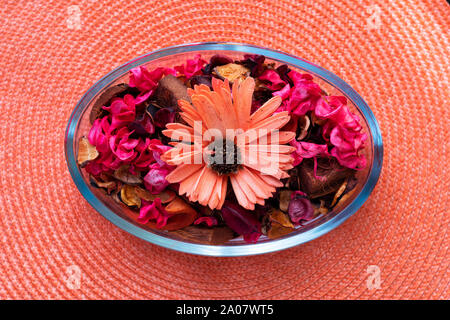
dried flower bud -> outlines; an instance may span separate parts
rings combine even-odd
[[[302,197],[296,196],[290,201],[289,206],[289,216],[292,222],[296,224],[300,224],[302,220],[303,221],[307,221],[311,220],[314,216],[314,209],[310,201],[306,197]]]

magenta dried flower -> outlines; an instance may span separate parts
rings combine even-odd
[[[249,211],[230,201],[226,201],[221,211],[223,218],[225,222],[232,230],[241,235],[243,235],[245,241],[250,242],[256,242],[261,234],[261,224],[255,216]]]
[[[302,192],[294,192],[291,196],[291,200],[289,204],[288,211],[289,216],[292,222],[296,224],[301,224],[302,221],[307,221],[311,220],[314,216],[314,209],[311,203]]]
[[[158,81],[164,76],[169,74],[176,75],[176,71],[174,69],[164,68],[160,67],[150,72],[145,67],[141,66],[130,70],[130,75],[129,86],[133,88],[137,88],[141,92],[136,98],[136,104],[142,103],[148,99],[153,93],[158,85]]]
[[[175,116],[175,112],[171,110],[168,108],[162,108],[157,111],[154,116],[154,123],[157,127],[164,128],[165,128],[166,124],[174,122]]]
[[[204,224],[208,226],[208,227],[212,227],[217,225],[218,223],[217,219],[215,217],[209,216],[198,217],[194,222],[194,225]]]

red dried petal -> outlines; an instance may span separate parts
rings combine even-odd
[[[251,212],[235,204],[225,200],[225,203],[221,211],[225,222],[232,230],[239,234],[244,236],[244,240],[250,242],[254,242],[258,239],[261,234],[261,224]]]

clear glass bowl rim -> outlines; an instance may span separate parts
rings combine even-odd
[[[131,234],[149,242],[169,249],[192,254],[211,256],[244,256],[262,254],[286,249],[312,240],[334,229],[356,212],[366,200],[374,188],[380,176],[383,159],[383,145],[379,125],[372,111],[362,97],[343,80],[331,72],[304,59],[280,51],[249,44],[228,42],[203,42],[178,45],[156,50],[138,57],[114,69],[94,84],[81,98],[74,109],[69,119],[65,135],[65,155],[69,171],[75,184],[83,196],[94,209],[115,225]],[[106,206],[93,194],[83,178],[78,168],[73,147],[76,130],[84,108],[97,93],[123,73],[137,66],[165,56],[196,51],[213,51],[211,50],[232,51],[263,55],[270,59],[279,60],[310,72],[332,85],[344,93],[364,115],[372,135],[373,147],[373,159],[368,178],[359,195],[346,207],[332,218],[314,228],[298,234],[279,239],[253,244],[231,245],[210,245],[189,243],[157,235],[132,224],[115,213]]]

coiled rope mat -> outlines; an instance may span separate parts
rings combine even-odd
[[[1,0],[0,73],[3,81],[0,87],[0,207],[0,298],[88,299],[145,298],[159,299],[190,298],[226,299],[401,298],[450,299],[449,278],[449,146],[449,45],[450,7],[444,0],[416,1],[299,1],[277,0],[250,1],[244,0],[102,1],[23,1]],[[94,211],[82,197],[72,182],[66,167],[63,150],[64,130],[71,111],[82,94],[99,78],[115,67],[137,56],[155,49],[185,42],[230,41],[251,43],[278,49],[301,56],[338,74],[356,89],[368,102],[380,123],[385,145],[384,167],[379,184],[361,210],[337,229],[314,241],[282,252],[244,258],[209,258],[173,252],[142,241],[118,229]]]

